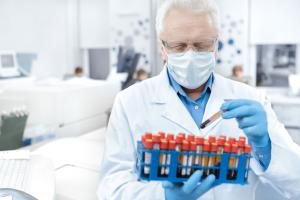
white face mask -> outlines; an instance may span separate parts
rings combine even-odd
[[[188,89],[195,89],[199,87],[207,81],[214,70],[216,64],[215,57],[213,52],[196,52],[190,50],[184,53],[174,53],[168,54],[168,61],[167,66],[171,75],[175,80],[179,84],[184,87]]]

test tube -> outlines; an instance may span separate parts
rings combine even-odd
[[[150,172],[151,156],[151,152],[147,151],[145,151],[144,154],[144,162],[145,164],[143,170],[145,175],[148,176],[149,176]],[[145,149],[149,150],[153,149],[153,141],[150,139],[146,139],[145,142],[145,146],[144,144]]]
[[[152,137],[153,145],[153,149],[159,150],[160,148],[160,144],[161,138],[159,134],[153,134]]]
[[[160,151],[161,149],[159,164],[160,164],[159,171],[159,176],[163,176],[165,175],[165,171],[166,167],[161,165],[166,165],[167,161],[167,157],[168,141],[166,139],[162,139],[160,143]]]
[[[226,142],[226,138],[222,137],[219,137],[217,140],[218,150],[217,148],[217,153],[218,155],[216,159],[216,165],[219,165],[221,161],[221,155],[223,154],[225,142]]]
[[[170,152],[167,154],[167,163],[166,161],[167,166],[165,170],[165,175],[168,176],[170,172],[171,156],[171,154],[172,156],[171,151],[174,151],[176,146],[176,142],[174,140],[170,140],[168,143],[169,147],[168,148]]]
[[[223,138],[219,137],[217,141],[217,155],[216,159],[215,166],[218,167],[215,171],[216,178],[220,177],[219,176],[221,163],[223,152],[224,154],[224,147],[226,140]]]
[[[245,171],[245,179],[249,178],[248,177],[249,165],[250,161],[250,157],[251,156],[247,157]],[[247,144],[246,143],[244,153],[246,154],[250,154],[251,152],[251,146]]]
[[[208,176],[209,172],[208,167],[207,169],[209,159],[209,155],[208,154],[210,150],[210,145],[208,141],[204,141],[203,148],[203,152],[204,154],[202,156],[202,162],[203,174],[202,178],[204,178]]]
[[[178,158],[178,164],[181,164],[182,162],[182,155],[181,157],[180,153],[182,150],[182,143],[184,139],[183,136],[178,134],[176,137],[175,142],[176,142],[175,149],[178,153],[179,151]],[[177,171],[177,175],[180,176],[181,174],[181,169],[178,168]]]
[[[195,139],[197,145],[196,152],[195,165],[199,165],[200,166],[202,162],[201,155],[203,147],[204,142],[204,138],[200,136],[197,136]]]
[[[183,136],[183,139],[186,139],[186,134],[182,132],[181,132],[177,134]]]
[[[235,144],[236,144],[236,139],[232,137],[230,137],[229,136],[228,141],[230,145]]]
[[[165,132],[159,131],[158,134],[158,136],[159,134],[161,139],[165,139],[166,135]]]
[[[174,134],[172,133],[168,133],[167,136],[167,140],[169,141],[174,140]]]
[[[216,142],[215,142],[211,144],[211,151],[210,151],[211,153],[209,157],[208,167],[209,165],[209,167],[214,167],[215,165],[217,156],[216,155],[218,148],[218,146]],[[212,168],[211,168],[208,170],[208,174],[207,175],[211,174],[215,174],[215,170]]]
[[[214,136],[209,136],[208,141],[211,145],[213,143],[216,142],[216,137]]]
[[[188,158],[188,164],[189,168],[187,168],[187,176],[190,176],[194,171],[194,167],[193,169],[195,158],[195,151],[196,153],[197,146],[196,142],[192,141],[191,143],[190,141],[190,152]]]
[[[228,172],[227,179],[231,180],[235,180],[236,178],[237,173],[235,168],[236,168],[237,164],[237,156],[238,148],[237,144],[231,144],[231,152],[229,160],[229,168],[231,168]]]
[[[195,136],[190,134],[190,135],[187,136],[187,140],[190,142],[194,142],[195,140]]]
[[[189,142],[186,140],[184,140],[182,144],[182,148],[181,159],[180,158],[181,162],[180,164],[182,165],[181,172],[181,177],[187,177],[187,173],[188,159],[189,146]]]

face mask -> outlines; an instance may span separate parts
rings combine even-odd
[[[212,73],[216,65],[214,53],[212,52],[196,52],[191,50],[184,53],[174,53],[168,54],[168,61],[167,66],[171,75],[175,80],[179,84],[184,87],[188,89],[195,89],[199,87],[207,81]]]

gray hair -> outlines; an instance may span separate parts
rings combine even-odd
[[[163,0],[157,12],[156,21],[156,31],[158,36],[163,30],[164,28],[164,20],[165,18],[172,9],[181,8],[185,8],[193,10],[200,13],[207,13],[210,17],[214,26],[219,30],[219,11],[217,6],[214,0]]]

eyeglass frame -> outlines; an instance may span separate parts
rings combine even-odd
[[[165,40],[161,40],[162,43],[165,48],[169,51],[173,53],[182,53],[187,52],[189,48],[188,48],[192,43],[193,47],[192,49],[195,49],[196,46],[194,45],[198,43],[198,44],[201,42],[189,43],[177,42],[177,44],[185,44],[187,46],[183,49],[185,50],[179,51],[180,50],[175,50],[173,49],[177,47],[176,46],[171,46],[170,43]],[[215,38],[210,41],[212,42],[211,47],[210,47],[206,49],[196,49],[197,52],[203,52],[207,51],[212,52],[216,51],[219,39],[217,38]],[[177,45],[178,48],[179,45]]]

